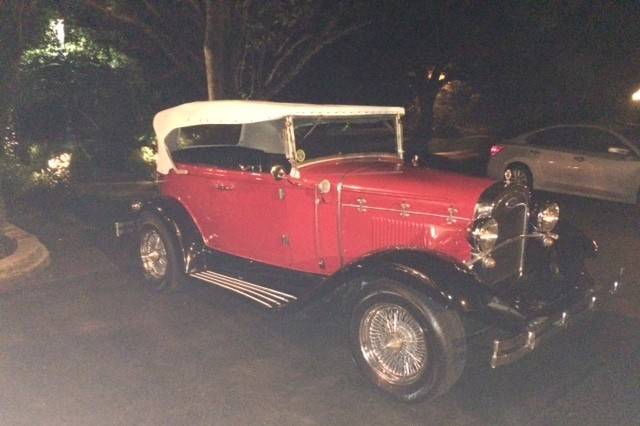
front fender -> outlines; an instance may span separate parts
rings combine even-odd
[[[454,309],[463,313],[470,313],[476,310],[482,310],[489,302],[493,296],[492,291],[477,280],[475,276],[467,267],[452,260],[433,253],[414,250],[394,250],[374,254],[359,260],[345,267],[329,278],[322,287],[325,292],[343,291],[348,294],[362,290],[371,282],[378,278],[389,278],[409,286],[425,294],[433,300],[448,308]]]
[[[578,228],[565,220],[561,220],[558,226],[557,232],[559,237],[555,249],[559,256],[561,261],[569,263],[578,261],[582,263],[585,259],[595,257],[598,251],[598,247],[596,242],[588,237]]]

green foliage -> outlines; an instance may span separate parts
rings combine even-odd
[[[10,205],[22,195],[34,186],[34,182],[31,177],[31,170],[17,159],[8,146],[6,139],[0,151],[0,196],[6,204]]]
[[[74,162],[79,162],[74,169],[80,177],[89,176],[91,167],[114,168],[123,168],[131,150],[136,148],[135,136],[148,126],[150,113],[145,103],[147,87],[134,62],[110,46],[104,46],[94,41],[86,31],[74,28],[66,28],[64,44],[60,44],[51,26],[39,44],[25,51],[22,57],[19,96],[16,100],[16,129],[21,143],[17,150],[18,157],[24,161],[28,159],[29,150],[36,145],[47,159],[64,152],[74,152]],[[39,177],[46,180],[56,178],[45,173]]]
[[[51,19],[46,31],[36,45],[23,53],[21,59],[22,65],[27,67],[44,66],[57,61],[63,61],[67,59],[105,66],[114,69],[126,67],[131,63],[128,57],[121,53],[113,47],[101,45],[95,42],[87,31],[64,24],[64,19]],[[60,30],[63,35],[61,40]]]
[[[148,79],[162,86],[163,93],[174,98],[173,103],[205,97],[207,79],[203,54],[204,38],[210,39],[214,60],[216,92],[227,98],[242,98],[270,99],[279,94],[300,72],[310,59],[326,47],[359,29],[367,19],[365,13],[357,13],[358,6],[367,3],[360,0],[331,1],[314,0],[233,1],[229,0],[183,1],[175,0],[134,2],[123,0],[65,0],[61,2],[66,16],[101,40],[138,60]],[[214,11],[207,20],[206,10]],[[207,22],[213,23],[208,33]]]

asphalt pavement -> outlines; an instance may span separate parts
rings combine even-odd
[[[625,267],[626,285],[620,297],[602,306],[584,326],[561,335],[515,364],[491,370],[485,362],[474,362],[451,392],[430,403],[404,404],[378,393],[357,371],[349,354],[342,318],[317,313],[284,317],[268,313],[220,289],[191,282],[185,290],[171,294],[157,293],[144,287],[127,265],[130,255],[112,239],[107,224],[81,224],[71,218],[21,224],[36,234],[51,252],[51,267],[20,290],[0,297],[0,425],[323,425],[386,424],[483,425],[636,425],[640,423],[640,274],[640,216],[633,206],[554,196],[561,200],[562,214],[582,226],[599,242],[600,256],[588,265],[597,280],[607,283],[616,278],[619,267]]]

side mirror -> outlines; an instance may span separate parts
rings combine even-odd
[[[283,166],[279,165],[275,165],[271,168],[270,172],[272,176],[273,176],[275,180],[282,180],[287,174]]]
[[[615,147],[609,147],[608,149],[608,153],[614,154],[622,156],[627,156],[630,154],[630,150],[625,148]]]

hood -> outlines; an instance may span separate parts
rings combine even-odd
[[[482,193],[496,181],[485,178],[474,177],[446,171],[421,167],[416,167],[400,162],[378,161],[356,162],[320,166],[316,171],[327,177],[331,175],[335,184],[341,183],[343,191],[351,191],[410,199],[419,199],[433,203],[453,206],[457,208],[460,215],[469,218],[473,216],[475,206]]]

